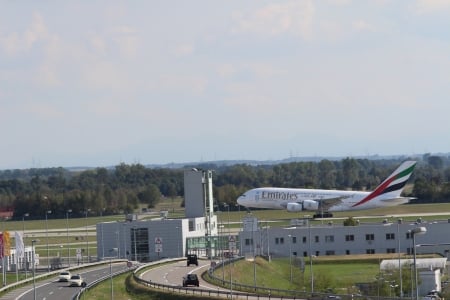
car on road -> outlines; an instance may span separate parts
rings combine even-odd
[[[188,254],[187,257],[187,266],[190,266],[190,264],[196,264],[194,265],[198,266],[198,258],[196,254]]]
[[[69,286],[85,287],[86,285],[86,283],[80,274],[76,274],[71,276],[69,282]]]
[[[183,284],[182,282],[183,287],[187,287],[189,285],[193,285],[198,287],[199,285],[199,280],[197,275],[195,274],[187,274],[187,275],[183,277]]]
[[[69,281],[71,277],[71,273],[68,271],[62,271],[64,272],[60,272],[59,277],[59,282],[67,282]]]

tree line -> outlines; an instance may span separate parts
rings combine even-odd
[[[0,210],[13,210],[15,218],[21,218],[25,214],[30,214],[30,218],[42,218],[46,211],[51,210],[54,217],[64,217],[69,209],[73,216],[84,216],[87,211],[91,215],[130,213],[136,210],[141,203],[151,208],[163,198],[183,197],[184,191],[183,173],[193,167],[213,170],[214,197],[217,206],[229,205],[230,209],[237,209],[236,200],[239,195],[251,188],[266,186],[332,189],[372,190],[383,180],[405,159],[381,159],[377,160],[347,158],[335,161],[325,159],[318,162],[298,162],[254,165],[242,164],[223,166],[212,164],[201,164],[178,169],[164,168],[148,168],[140,164],[121,164],[111,168],[99,168],[77,171],[61,168],[46,168],[19,170],[0,170]],[[404,195],[418,198],[413,202],[450,202],[450,157],[425,154],[420,158],[410,181],[414,188]]]

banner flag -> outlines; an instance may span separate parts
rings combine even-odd
[[[16,254],[16,258],[23,258],[24,256],[24,245],[22,235],[21,233],[16,231],[15,234],[15,238]]]

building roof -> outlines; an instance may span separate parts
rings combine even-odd
[[[418,258],[417,260],[416,258],[417,268],[420,269],[428,269],[432,270],[437,268],[441,269],[445,268],[447,259],[445,258]],[[387,260],[382,260],[380,264],[380,269],[382,270],[393,269],[398,269],[399,264],[399,260],[397,259],[391,259]],[[408,266],[413,264],[414,263],[413,259],[400,259],[400,264],[403,266]]]

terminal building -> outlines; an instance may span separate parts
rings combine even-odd
[[[143,262],[156,260],[161,258],[182,257],[189,252],[194,252],[200,255],[211,256],[215,255],[212,251],[213,236],[217,236],[217,218],[213,210],[212,179],[212,171],[192,169],[184,172],[185,200],[185,218],[175,219],[169,218],[164,214],[157,218],[150,220],[140,220],[134,215],[129,215],[125,221],[119,222],[108,222],[98,223],[96,228],[97,234],[97,251],[98,259],[120,258]],[[197,242],[188,249],[187,242],[193,238]]]
[[[270,227],[267,222],[260,222],[250,215],[244,219],[243,230],[239,233],[240,247],[240,255],[248,258],[257,255],[268,257],[293,257],[301,262],[305,256],[313,260],[320,256],[366,254],[393,254],[393,259],[380,263],[380,270],[389,268],[398,270],[399,266],[410,269],[413,264],[414,248],[416,249],[416,254],[439,254],[442,258],[431,259],[417,258],[417,265],[419,281],[418,291],[421,296],[425,295],[432,290],[441,291],[441,274],[450,274],[447,265],[450,249],[450,241],[447,233],[450,229],[450,220],[440,220],[424,222],[420,219],[412,222],[399,220],[385,221],[378,223],[358,223],[354,226],[335,225],[331,222],[312,226],[309,219],[297,220],[292,226],[284,227]]]
[[[413,222],[408,222],[400,220],[385,220],[381,223],[357,223],[357,226],[348,226],[338,225],[331,222],[319,225],[310,226],[309,219],[299,220],[295,226],[281,227],[270,227],[264,222],[260,222],[255,218],[249,216],[244,219],[243,229],[239,234],[241,255],[252,253],[274,257],[285,257],[291,255],[301,257],[333,255],[368,254],[379,254],[400,253],[413,254],[413,238],[412,229],[419,227],[426,227],[426,232],[416,236],[416,243],[417,253],[436,253],[448,258],[450,247],[450,238],[445,233],[450,231],[450,220],[444,220],[429,222],[424,222],[420,219]]]

